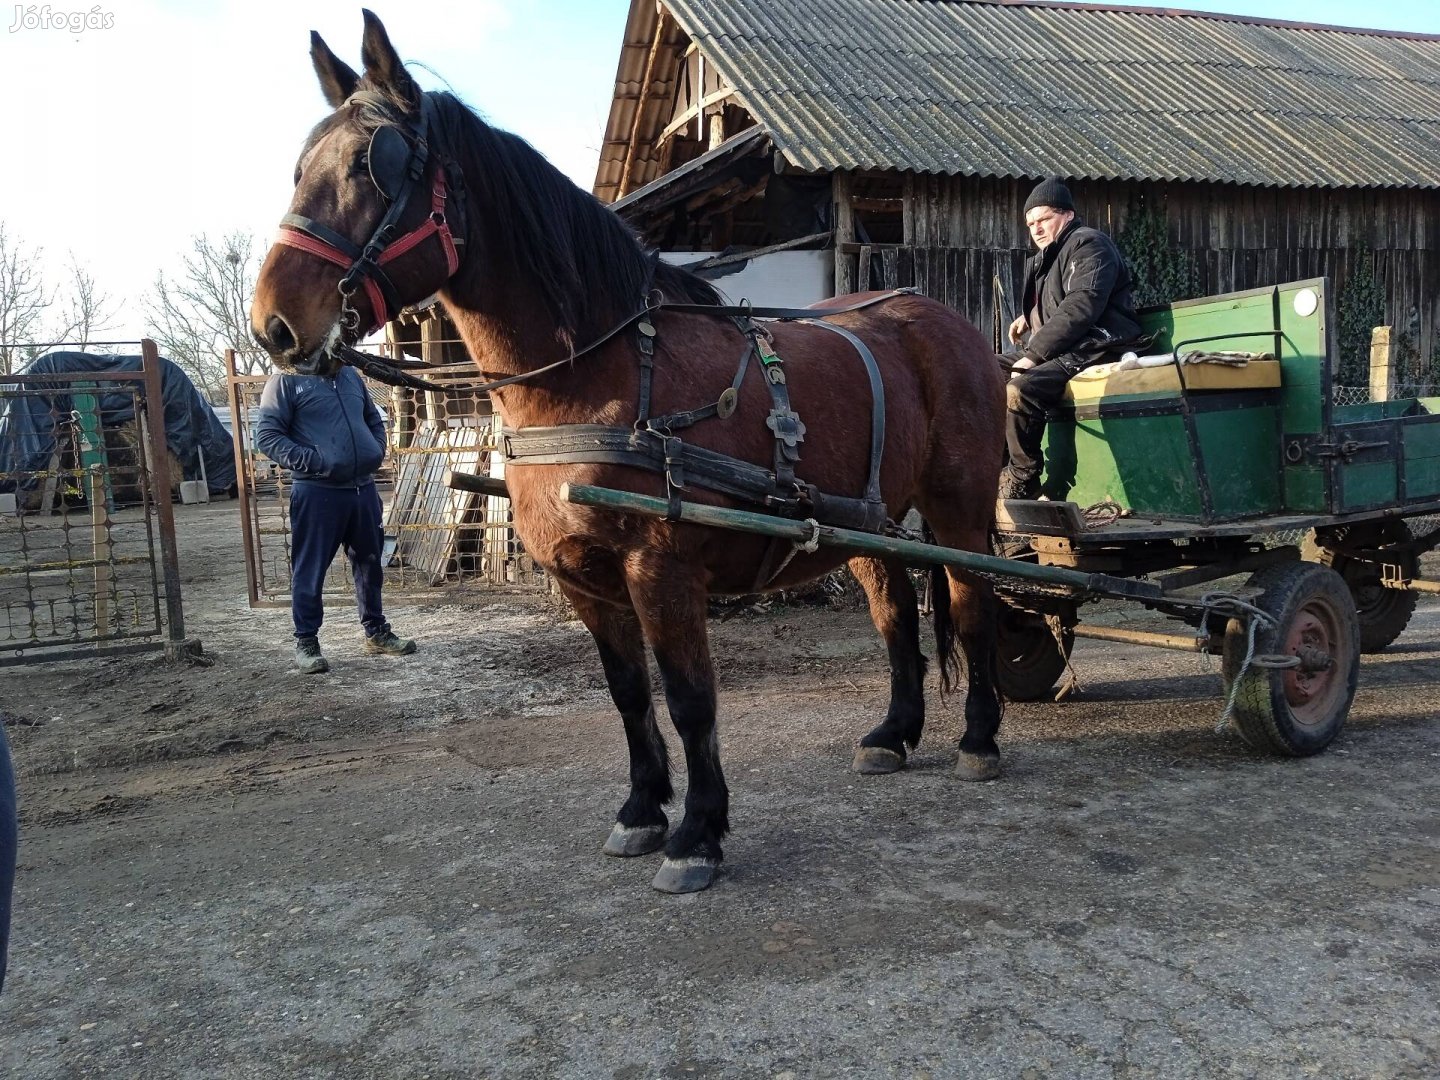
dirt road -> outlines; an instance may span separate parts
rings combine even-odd
[[[884,709],[883,654],[863,612],[772,610],[717,624],[724,755],[734,804],[726,874],[708,894],[666,898],[648,888],[656,860],[616,861],[598,853],[625,788],[624,744],[583,631],[537,598],[450,593],[391,609],[398,627],[423,638],[423,652],[402,661],[362,658],[346,613],[335,611],[327,644],[336,670],[323,680],[286,673],[286,613],[245,608],[233,507],[183,508],[187,618],[216,664],[192,669],[146,657],[6,670],[3,708],[21,772],[23,827],[11,980],[0,1003],[0,1075],[23,1077],[792,1077],[1434,1076],[1440,1073],[1440,605],[1427,601],[1397,646],[1366,661],[1350,727],[1328,754],[1300,762],[1257,758],[1216,726],[1219,680],[1192,657],[1082,641],[1076,652],[1083,690],[1068,704],[1011,705],[1001,736],[1008,772],[995,784],[963,785],[950,774],[960,708],[937,705],[913,768],[869,779],[847,772],[853,742]]]

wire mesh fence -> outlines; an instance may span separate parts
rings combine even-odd
[[[473,363],[426,367],[424,377],[447,388],[442,391],[415,391],[366,380],[367,388],[386,422],[388,447],[385,463],[376,477],[384,505],[387,588],[412,592],[459,581],[488,586],[546,587],[547,581],[516,536],[508,499],[451,489],[446,482],[449,471],[503,477],[503,464],[495,450],[499,424],[487,397],[467,388],[479,380]],[[289,503],[293,482],[289,472],[267,458],[255,447],[255,424],[266,376],[241,376],[231,366],[230,391],[252,604],[286,603],[290,586],[290,536]],[[324,589],[337,597],[353,593],[347,562],[339,557],[332,565]],[[376,346],[373,351],[390,354],[391,346]]]
[[[184,638],[168,479],[174,474],[162,431],[151,433],[149,418],[164,412],[146,407],[159,396],[158,359],[146,341],[145,371],[122,374],[96,372],[6,376],[0,387],[0,665],[38,659],[158,647]]]
[[[1337,385],[1332,387],[1332,400],[1335,405],[1343,406],[1366,404],[1374,400],[1371,388],[1367,386],[1347,385]],[[1394,384],[1389,395],[1391,399],[1425,398],[1440,396],[1440,384],[1428,382],[1407,382]]]

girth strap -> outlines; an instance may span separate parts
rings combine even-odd
[[[880,470],[885,440],[885,398],[883,380],[873,353],[860,338],[842,327],[816,320],[803,320],[806,324],[819,326],[846,339],[855,349],[864,363],[870,384],[872,397],[871,446],[868,482],[864,498],[866,502],[882,506],[881,525],[884,520],[882,499],[880,489]]]

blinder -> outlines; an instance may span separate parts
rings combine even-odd
[[[389,203],[393,203],[402,191],[412,156],[412,145],[396,126],[386,124],[376,129],[371,138],[367,154],[369,173],[376,188]]]

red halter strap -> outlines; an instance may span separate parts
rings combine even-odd
[[[446,199],[446,169],[442,166],[436,169],[435,178],[432,188],[432,207],[430,215],[424,223],[386,247],[377,262],[382,266],[412,249],[434,234],[439,235],[446,258],[447,268],[447,279],[455,274],[459,266],[459,258],[455,243],[444,211]]]
[[[441,164],[436,167],[432,191],[432,208],[424,223],[384,247],[375,261],[375,273],[363,273],[361,280],[375,322],[362,333],[362,337],[383,325],[393,315],[377,276],[385,277],[381,267],[412,250],[433,235],[438,235],[446,258],[447,280],[457,272],[460,262],[456,243],[445,214],[447,195],[446,168]],[[323,229],[333,240],[320,236],[322,226],[290,215],[281,225],[275,242],[302,250],[351,272],[364,257],[359,249],[329,229]],[[341,241],[351,250],[347,250],[334,241]]]
[[[308,252],[347,270],[355,261],[354,257],[345,253],[335,246],[293,225],[282,224],[274,242]],[[387,306],[378,282],[372,276],[366,275],[362,282],[374,316],[379,321],[376,326],[366,330],[366,335],[387,320]]]

